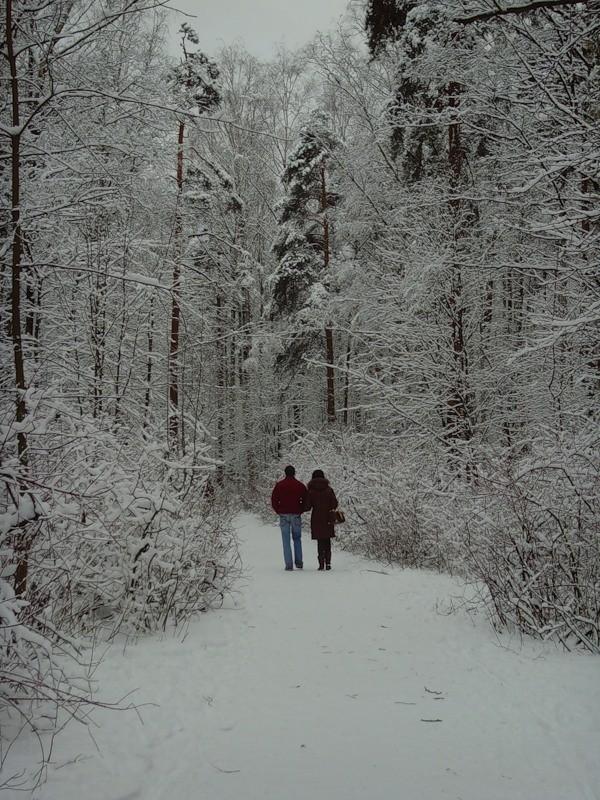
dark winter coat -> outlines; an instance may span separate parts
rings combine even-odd
[[[276,514],[300,514],[306,510],[305,503],[307,493],[307,489],[305,485],[292,476],[287,476],[277,483],[272,491],[271,502],[272,507]]]
[[[323,539],[335,537],[335,531],[332,519],[331,511],[336,508],[338,504],[336,496],[327,479],[323,478],[314,478],[308,484],[308,492],[305,510],[312,509],[311,520],[311,539]]]

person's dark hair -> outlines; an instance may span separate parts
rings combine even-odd
[[[325,477],[323,471],[319,469],[313,471],[312,475],[312,479],[317,479],[319,478],[324,479]]]
[[[290,477],[294,476],[296,471],[294,466],[290,465],[289,465],[285,467],[284,471],[286,476]]]

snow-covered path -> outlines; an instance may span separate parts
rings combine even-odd
[[[234,607],[207,614],[194,624],[184,642],[156,638],[108,655],[98,675],[103,692],[114,697],[137,687],[136,702],[157,704],[141,708],[142,725],[135,713],[100,712],[93,734],[100,751],[82,729],[71,725],[57,742],[48,781],[34,796],[43,800],[241,800],[393,800],[598,800],[600,796],[600,663],[596,658],[568,656],[541,644],[496,639],[486,620],[461,612],[443,614],[459,587],[450,578],[416,571],[387,569],[335,551],[332,572],[317,572],[313,543],[304,535],[306,570],[287,573],[282,569],[278,528],[244,515],[239,520],[247,578]]]

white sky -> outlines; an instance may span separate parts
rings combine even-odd
[[[304,45],[319,31],[331,30],[346,8],[349,0],[173,0],[171,7],[195,15],[195,19],[173,14],[173,53],[177,54],[177,42],[175,34],[181,22],[187,20],[199,35],[201,50],[212,56],[221,45],[241,41],[252,54],[260,58],[269,59],[278,44],[284,44],[291,49]]]

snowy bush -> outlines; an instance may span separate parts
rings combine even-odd
[[[52,736],[44,740],[42,733],[53,730],[70,718],[79,719],[91,705],[91,691],[88,679],[89,669],[79,661],[80,651],[74,641],[57,630],[50,618],[44,613],[35,613],[28,600],[17,596],[10,582],[15,573],[13,544],[21,532],[18,510],[14,509],[1,514],[0,551],[0,713],[2,735],[0,739],[0,789],[24,789],[36,784],[41,780],[46,762],[52,747]],[[38,768],[35,774],[16,768],[8,761],[12,746],[21,735],[36,734],[39,750]],[[12,488],[5,478],[4,488]],[[25,503],[32,510],[33,503]]]
[[[31,457],[26,470],[7,445],[2,451],[0,533],[0,708],[6,752],[10,751],[9,742],[26,731],[52,730],[94,702],[87,676],[92,668],[90,642],[182,625],[195,614],[221,602],[238,572],[237,547],[224,504],[206,484],[214,466],[198,428],[195,450],[173,462],[165,448],[143,439],[132,440],[101,420],[78,415],[65,403],[46,398],[41,391],[28,399],[31,412],[27,425]],[[5,442],[11,442],[14,422],[7,413],[1,426]],[[50,745],[40,739],[43,766]],[[19,775],[12,775],[10,786],[19,786]]]
[[[231,580],[237,554],[227,515],[221,512],[219,504],[206,497],[206,482],[213,466],[199,443],[195,454],[172,464],[161,446],[124,440],[92,418],[78,417],[63,412],[54,427],[39,438],[46,456],[38,471],[44,473],[38,503],[46,510],[32,523],[37,528],[29,549],[28,601],[33,613],[45,611],[61,630],[78,633],[95,630],[100,620],[110,632],[163,629],[171,622],[177,624],[221,599]]]
[[[486,585],[494,619],[499,623],[542,638],[556,638],[568,648],[581,647],[593,652],[600,652],[600,465],[597,448],[591,448],[589,440],[574,439],[568,443],[535,442],[530,454],[515,463],[491,461],[482,472],[477,513],[464,523],[465,558],[471,574]]]

